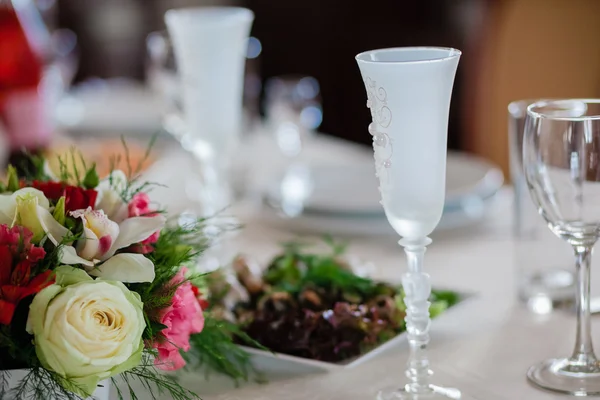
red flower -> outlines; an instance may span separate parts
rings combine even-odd
[[[31,242],[33,234],[26,228],[18,226],[11,228],[3,224],[0,227],[0,324],[7,325],[11,322],[15,309],[21,300],[36,293],[53,283],[51,276],[52,272],[49,270],[32,277],[32,267],[46,255],[43,248],[34,246]]]
[[[33,181],[31,186],[43,192],[46,197],[53,200],[57,200],[64,195],[64,191],[66,185],[60,182],[46,181],[39,181],[35,180],[37,181]]]
[[[206,310],[209,306],[210,305],[208,301],[204,296],[204,294],[194,285],[192,285],[192,290],[195,296],[199,303],[202,310]]]
[[[32,186],[33,187],[43,192],[47,198],[55,201],[64,196],[66,197],[65,202],[65,211],[67,212],[90,207],[94,208],[98,192],[93,189],[85,189],[80,187],[67,185],[61,182],[45,181],[33,181]]]
[[[94,209],[98,192],[93,189],[84,189],[80,187],[70,186],[65,187],[65,194],[66,198],[65,207],[66,212],[82,209],[86,209],[90,207]]]

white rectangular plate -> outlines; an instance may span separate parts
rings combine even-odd
[[[362,355],[339,363],[334,363],[298,357],[280,353],[273,353],[258,349],[245,346],[241,346],[245,350],[252,355],[252,362],[257,369],[268,375],[276,374],[277,375],[282,374],[288,376],[293,376],[314,373],[332,372],[341,369],[354,367],[379,356],[384,353],[396,348],[406,341],[407,337],[406,332],[402,332],[393,338]],[[463,305],[474,297],[474,294],[457,291],[460,294],[461,300],[442,314],[432,320],[432,329],[435,329],[436,321],[447,318],[451,318],[456,310],[462,308]]]

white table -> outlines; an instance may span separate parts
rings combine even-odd
[[[440,317],[432,324],[432,341],[430,354],[435,374],[435,383],[461,388],[466,399],[489,400],[540,400],[563,399],[567,397],[538,390],[530,386],[524,375],[530,365],[545,358],[570,354],[574,342],[575,316],[567,312],[556,312],[546,316],[535,316],[516,303],[513,260],[513,242],[510,232],[510,193],[501,195],[496,213],[482,224],[472,228],[432,235],[434,241],[427,251],[425,265],[431,274],[434,285],[478,293],[475,297],[445,316]],[[265,385],[248,384],[241,387],[215,390],[215,382],[207,386],[198,376],[182,375],[182,382],[198,393],[205,400],[319,400],[374,399],[378,388],[404,382],[404,369],[408,348],[404,345],[358,367],[337,372],[280,380],[276,379]],[[233,249],[268,259],[280,249],[277,243],[297,235],[266,226],[249,205],[240,205],[234,210],[246,226],[233,243]],[[398,281],[405,266],[403,251],[391,238],[363,238],[352,241],[348,253],[373,262],[376,267],[375,278]],[[593,323],[598,336],[600,332],[599,320],[595,317]],[[164,171],[166,176],[173,180],[173,175]],[[595,287],[599,287],[600,279],[595,279]]]

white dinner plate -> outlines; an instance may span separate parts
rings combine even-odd
[[[161,129],[161,121],[163,110],[163,102],[152,91],[143,85],[126,79],[115,79],[103,80],[97,79],[80,83],[69,91],[58,103],[55,110],[55,118],[58,129],[72,133],[93,133],[116,132],[120,134],[134,134],[150,136]]]
[[[272,353],[268,351],[241,346],[253,356],[252,360],[255,366],[260,370],[270,373],[273,371],[286,371],[292,375],[301,375],[309,373],[332,372],[342,369],[355,367],[392,351],[397,351],[400,346],[407,341],[407,333],[403,332],[384,343],[357,357],[343,362],[335,363],[309,359],[280,353]],[[461,311],[470,301],[476,297],[476,293],[460,293],[461,300],[456,304],[445,311],[440,315],[432,320],[432,324],[437,324],[439,320],[446,320],[456,318],[457,311]]]
[[[311,214],[325,214],[333,216],[383,215],[383,210],[380,204],[380,198],[373,160],[362,158],[350,162],[346,161],[338,164],[315,165],[310,167],[313,189],[311,194],[304,202],[304,212]],[[459,210],[468,199],[476,198],[487,199],[497,192],[503,183],[503,174],[499,169],[484,160],[467,154],[456,152],[449,152],[447,160],[446,195],[444,211],[449,212]],[[281,191],[277,181],[268,187],[267,200],[275,205],[281,201]]]
[[[278,184],[270,185],[265,198],[264,219],[277,224],[283,224],[288,228],[294,230],[327,233],[338,235],[385,235],[393,233],[385,217],[377,188],[377,181],[372,160],[361,158],[336,164],[316,165],[311,167],[313,184],[312,193],[304,201],[302,214],[294,217],[287,216],[279,211],[281,196]],[[493,203],[494,197],[503,184],[503,175],[499,168],[480,158],[457,152],[449,152],[447,160],[446,196],[443,216],[437,230],[444,230],[467,226],[481,219]]]

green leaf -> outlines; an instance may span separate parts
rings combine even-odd
[[[337,242],[331,235],[327,234],[323,237],[324,242],[331,247],[334,258],[336,256],[342,255],[345,252],[348,245],[348,242]]]
[[[70,217],[72,218],[67,218],[64,225],[67,228],[70,230],[74,230],[75,229],[77,225],[77,221],[74,218]]]
[[[63,195],[58,201],[55,207],[53,214],[54,219],[59,223],[64,226],[66,221],[65,204],[66,199]]]
[[[241,328],[231,322],[218,320],[207,314],[205,320],[205,325],[201,333],[190,336],[191,351],[183,355],[189,362],[189,368],[206,367],[207,373],[211,371],[227,375],[236,381],[248,381],[252,374],[256,380],[261,381],[264,377],[252,366],[250,354],[235,343],[235,339],[242,343],[267,351],[270,351],[244,333]]]
[[[19,180],[17,170],[14,166],[10,165],[9,164],[7,171],[8,182],[7,185],[7,190],[11,192],[14,192],[20,189]]]
[[[448,308],[458,303],[461,299],[460,294],[456,292],[452,291],[444,290],[432,290],[431,302],[440,301],[446,301]]]
[[[82,398],[68,389],[80,387],[70,379],[62,377],[55,373],[42,368],[38,366],[33,366],[27,373],[18,383],[15,387],[9,390],[3,398],[12,399],[45,400],[50,399],[79,400]]]
[[[99,183],[99,177],[96,170],[96,164],[94,163],[91,168],[88,169],[83,180],[83,186],[87,189],[92,189],[97,187]]]
[[[431,319],[432,318],[434,318],[441,314],[446,310],[447,310],[449,306],[447,301],[443,300],[439,301],[438,301],[431,303],[429,310]]]
[[[274,259],[264,276],[265,281],[273,285],[280,285],[284,284],[289,285],[295,285],[302,279],[303,275],[299,265],[303,262],[296,254],[288,253]]]
[[[74,173],[74,177],[78,186],[82,184],[81,181],[79,171],[76,160],[75,155],[77,151],[76,147],[72,147],[70,153],[72,165],[72,169]]]
[[[145,333],[145,338],[147,339],[154,340],[156,337],[158,333],[163,332],[161,331],[168,327],[167,326],[163,324],[156,321],[147,319],[146,321],[147,327]],[[172,298],[170,302],[169,305],[172,301]]]
[[[304,279],[305,284],[309,282],[321,287],[328,288],[336,288],[348,293],[353,294],[359,293],[368,297],[374,291],[375,286],[372,280],[355,275],[353,272],[341,269],[339,265],[332,258],[322,258],[309,269]]]
[[[122,400],[126,399],[134,400],[149,399],[156,400],[166,398],[170,398],[174,400],[200,400],[200,397],[195,393],[183,387],[177,382],[175,377],[162,373],[156,369],[153,360],[157,354],[151,350],[146,350],[141,364],[132,369],[125,371],[118,376],[111,378],[117,392],[117,399]],[[140,384],[146,393],[142,396],[138,396]],[[126,397],[118,383],[123,382],[125,387]],[[133,381],[138,381],[139,384],[135,385]]]
[[[19,177],[27,182],[31,182],[35,180],[42,181],[46,181],[50,178],[45,174],[45,158],[41,155],[33,154],[26,150],[21,150],[12,161]]]

